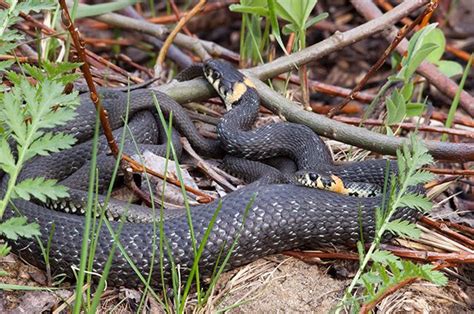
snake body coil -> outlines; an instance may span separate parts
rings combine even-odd
[[[361,230],[365,241],[372,239],[374,234],[374,209],[382,204],[382,197],[358,198],[291,184],[271,184],[237,190],[221,199],[221,206],[199,261],[200,275],[205,278],[211,275],[219,258],[226,254],[235,241],[234,247],[225,269],[234,268],[270,254],[300,247],[310,248],[354,245],[360,236]],[[235,101],[242,100],[237,107],[230,111],[219,126],[219,137],[224,143],[224,148],[246,157],[254,158],[253,148],[260,149],[265,145],[295,159],[300,169],[316,169],[339,176],[343,180],[383,184],[387,164],[385,160],[370,161],[336,166],[332,165],[323,142],[313,133],[306,150],[293,143],[309,134],[306,128],[290,124],[268,127],[264,131],[243,129],[234,112],[240,110],[239,117],[253,122],[256,113],[254,108],[258,101],[257,94],[246,86],[240,86],[242,93],[238,95],[222,88],[222,84],[229,83],[234,87],[245,80],[237,70],[217,62],[216,71],[226,71],[218,75],[227,78],[214,86],[227,102],[233,96]],[[167,245],[163,257],[163,269],[157,260],[152,264],[153,251],[159,252],[160,232],[153,224],[124,223],[118,239],[128,257],[145,277],[152,271],[152,285],[160,286],[162,275],[166,281],[171,280],[172,267],[179,264],[182,278],[188,277],[194,255],[189,224],[186,215],[163,220],[163,232]],[[54,273],[65,273],[72,276],[71,266],[79,266],[82,235],[84,231],[84,217],[50,210],[32,202],[17,200],[13,203],[29,221],[36,221],[41,227],[40,240],[47,244],[52,224],[56,225],[49,252],[50,266]],[[121,251],[116,248],[108,279],[109,284],[132,286],[141,284],[139,278]],[[190,208],[197,247],[200,243],[218,206],[218,201]],[[39,266],[44,266],[40,247],[36,241],[21,238],[11,243],[13,250],[27,260]],[[101,273],[105,265],[114,240],[107,228],[102,227],[94,257],[93,271]],[[152,91],[131,91],[130,100],[132,108],[146,109],[143,103],[152,103]],[[206,153],[221,153],[220,148],[195,134],[194,145]],[[416,213],[411,209],[399,208],[394,218],[414,220]],[[166,95],[155,93],[162,108],[173,102]],[[186,121],[179,131],[185,135],[195,132],[190,121]],[[88,119],[90,109],[80,106],[78,120]],[[79,137],[90,131],[92,123],[88,127],[77,127]],[[113,93],[117,107],[125,96]],[[65,151],[56,158],[77,158]],[[13,209],[9,208],[6,213],[7,218],[15,215]],[[109,116],[114,117],[115,107],[111,106],[108,110]],[[111,221],[112,229],[119,230],[119,224]],[[284,125],[290,126],[293,131],[287,134]],[[286,147],[287,142],[296,147],[296,151]],[[255,137],[256,144],[250,144],[249,137]],[[271,157],[278,154],[265,152],[265,157]],[[37,169],[34,161],[28,171]],[[284,144],[279,139],[282,131]],[[272,141],[264,139],[275,135]],[[252,117],[244,116],[252,111]],[[393,161],[389,166],[395,170]],[[315,160],[320,164],[310,165]],[[206,63],[213,67],[215,62]],[[39,158],[38,164],[45,165]],[[123,113],[118,113],[118,121]],[[51,177],[53,171],[46,172]],[[82,162],[77,168],[84,167]],[[173,111],[174,116],[181,116]]]

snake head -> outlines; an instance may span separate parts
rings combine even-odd
[[[225,61],[221,60],[210,59],[205,62],[203,67],[204,75],[209,82],[214,88],[226,106],[227,110],[229,110],[239,102],[249,87],[253,87],[251,81],[229,63]]]
[[[345,187],[343,181],[338,177],[334,175],[321,174],[315,171],[302,170],[295,173],[296,183],[301,184],[301,185],[318,189],[325,190],[347,195],[349,192]]]

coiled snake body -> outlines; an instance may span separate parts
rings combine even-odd
[[[205,278],[211,275],[219,258],[224,256],[235,241],[226,269],[234,268],[270,254],[301,247],[351,246],[360,238],[361,229],[365,241],[372,239],[374,234],[374,209],[382,204],[382,196],[367,198],[358,198],[292,184],[271,184],[243,188],[229,194],[221,199],[221,207],[199,261],[200,275]],[[237,105],[224,118],[218,127],[219,137],[225,150],[249,158],[267,158],[281,154],[295,159],[299,169],[313,169],[338,176],[343,180],[383,184],[387,164],[385,160],[371,161],[334,166],[323,142],[309,128],[291,123],[277,124],[253,131],[249,129],[255,118],[258,99],[256,92],[239,72],[226,64],[218,61],[208,61],[204,72],[226,103]],[[162,221],[166,245],[162,267],[158,260],[151,264],[153,251],[160,252],[158,246],[160,233],[151,223],[139,224],[125,222],[118,238],[129,258],[144,276],[153,270],[152,285],[160,286],[162,274],[166,281],[171,280],[172,258],[174,265],[180,265],[182,279],[186,278],[193,263],[194,254],[189,225],[185,214]],[[15,200],[14,204],[28,220],[37,222],[41,229],[40,241],[47,243],[52,224],[56,225],[49,252],[50,266],[54,273],[65,273],[72,276],[71,266],[79,266],[82,235],[84,231],[84,217],[51,210],[31,202]],[[109,284],[132,286],[139,285],[141,281],[118,248],[115,253],[108,279]],[[171,108],[181,134],[191,133],[191,143],[205,154],[222,154],[221,150],[215,142],[204,140],[196,134],[189,119],[181,117],[179,109]],[[196,240],[199,245],[218,205],[217,201],[209,204],[191,207],[192,223]],[[11,243],[13,250],[33,264],[44,266],[41,250],[36,241],[21,238]],[[93,270],[100,273],[103,269],[112,246],[113,238],[106,227],[102,227],[94,257]],[[131,91],[130,101],[132,112],[153,107],[151,90]],[[53,177],[63,170],[46,171],[48,160],[39,158],[26,168],[26,172]],[[65,164],[88,158],[90,151],[83,154],[62,152],[51,167],[60,167],[60,159],[72,159]],[[411,209],[399,208],[394,218],[415,219],[416,213]],[[79,116],[75,121],[90,119],[90,103],[79,106]],[[165,95],[154,91],[163,109],[174,102]],[[115,96],[105,95],[107,101],[115,97],[114,104],[118,107],[126,94],[111,93]],[[75,126],[73,121],[74,127],[80,135],[90,133],[92,122],[86,127]],[[153,143],[152,132],[142,131],[145,144]],[[83,161],[74,166],[79,172],[87,164]],[[5,218],[15,215],[13,209],[8,208]],[[109,106],[109,115],[114,117],[115,107]],[[264,153],[259,157],[253,152],[263,149]],[[119,223],[111,222],[113,229],[118,230]],[[395,163],[391,162],[390,167],[395,170]],[[117,120],[124,114],[119,112]],[[265,147],[274,148],[267,151]]]

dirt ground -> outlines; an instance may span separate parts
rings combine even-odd
[[[335,279],[334,274],[351,275],[354,268],[354,262],[338,262],[321,265],[310,265],[296,259],[282,255],[275,255],[255,262],[225,274],[221,277],[217,286],[206,307],[198,312],[212,313],[223,311],[230,313],[327,313],[333,309],[341,298],[345,288],[351,279]],[[427,283],[416,283],[405,289],[400,290],[383,301],[378,307],[379,313],[471,313],[474,309],[474,289],[451,280],[448,286],[440,288]],[[69,313],[71,308],[66,304],[72,301],[73,290],[66,283],[65,288],[51,291],[9,291],[5,290],[0,292],[0,313],[33,313],[52,312],[62,309],[61,313]],[[0,261],[0,267],[8,274],[0,278],[0,282],[4,283],[33,286],[42,286],[46,278],[43,272],[18,260],[13,254]],[[137,312],[141,292],[127,289],[109,289],[104,295],[100,312],[125,313]],[[158,313],[164,310],[156,303],[149,299],[145,313]],[[193,299],[190,298],[188,309],[190,313],[194,306]]]

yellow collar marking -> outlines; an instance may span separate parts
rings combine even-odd
[[[348,190],[346,189],[342,180],[338,177],[334,175],[331,175],[332,183],[330,189],[331,191],[342,194],[348,194]]]
[[[256,89],[256,86],[254,84],[249,78],[245,77],[243,83],[249,87]]]
[[[228,94],[225,100],[228,105],[232,105],[239,100],[244,95],[247,90],[247,85],[244,83],[240,82],[236,82],[233,86],[233,88],[232,93]]]

